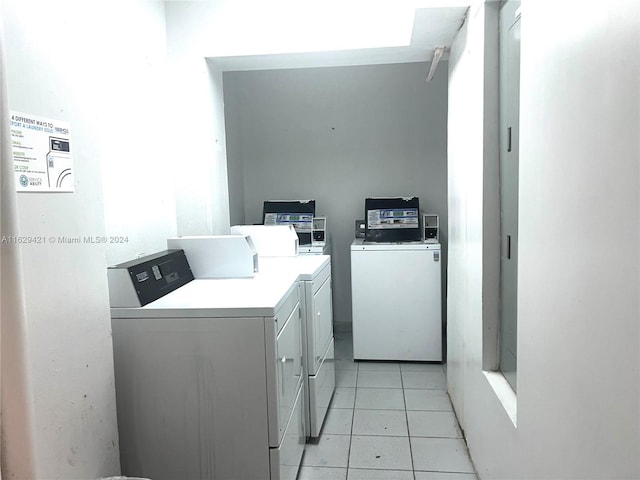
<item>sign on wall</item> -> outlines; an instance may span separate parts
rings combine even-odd
[[[11,111],[11,133],[13,160],[17,192],[74,192],[74,184],[70,124],[67,122]]]

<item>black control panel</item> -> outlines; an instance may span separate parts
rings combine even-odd
[[[118,265],[113,268],[123,268],[127,270],[141,306],[143,306],[160,298],[193,280],[193,275],[183,250],[166,250],[155,254]]]
[[[417,242],[422,240],[419,218],[419,197],[379,197],[379,198],[365,198],[365,242]]]
[[[312,224],[315,213],[315,200],[269,200],[264,202],[263,209],[263,224],[268,225],[292,225],[297,233],[299,240],[299,245],[307,245],[312,243]]]

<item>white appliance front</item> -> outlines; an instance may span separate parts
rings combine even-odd
[[[322,427],[330,401],[335,390],[335,369],[333,345],[333,324],[330,256],[302,256],[261,258],[261,276],[276,276],[284,272],[298,272],[300,285],[302,286],[301,301],[303,316],[303,347],[305,378],[305,422],[307,436],[317,437]]]
[[[303,417],[301,413],[302,363],[300,329],[299,288],[294,275],[278,279],[195,280],[154,302],[139,308],[112,308],[112,321],[117,406],[122,470],[124,475],[164,480],[198,480],[205,478],[293,480],[301,461],[304,446]]]
[[[331,274],[330,265],[326,265],[312,280],[304,280],[304,306],[306,310],[307,342],[308,347],[306,352],[309,375],[315,375],[322,363],[329,344],[333,339],[333,328]]]
[[[293,412],[289,419],[289,423],[286,428],[285,433],[280,446],[270,449],[271,475],[271,479],[290,480],[296,480],[302,455],[303,455],[306,440],[304,428],[303,405],[304,405],[302,389],[302,384],[297,391]]]
[[[309,437],[319,437],[321,429],[334,393],[336,383],[334,358],[335,360],[334,345],[334,340],[332,339],[323,357],[323,361],[315,374],[308,376],[309,400]]]
[[[354,359],[363,360],[429,361],[442,361],[441,271],[440,245],[431,243],[385,244],[366,244],[360,238],[352,243],[351,252],[353,338]]]
[[[275,322],[266,322],[265,327],[267,346],[267,358],[275,358],[275,364],[267,363],[267,384],[276,384],[277,388],[270,388],[268,391],[271,398],[269,403],[278,405],[277,417],[273,415],[269,415],[270,425],[270,443],[271,447],[277,447],[281,444],[291,413],[294,408],[295,400],[303,382],[301,322],[301,312],[298,302],[292,310],[289,305],[280,310],[285,310],[284,317],[277,315]],[[275,345],[275,352],[270,351],[271,345]],[[275,342],[268,339],[275,336]]]

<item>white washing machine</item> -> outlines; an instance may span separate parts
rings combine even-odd
[[[260,257],[260,275],[269,276],[292,272],[299,275],[299,281],[302,287],[301,302],[302,306],[303,354],[305,377],[304,395],[305,399],[306,435],[312,437],[319,436],[325,418],[335,389],[335,375],[331,275],[331,257],[324,255],[301,255],[293,257]]]
[[[248,479],[295,480],[305,448],[301,319],[297,274],[283,272],[277,276],[257,275],[253,278],[233,279],[195,279],[143,306],[116,306],[112,297],[112,321],[117,407],[122,471],[124,475],[151,478],[155,480]],[[158,257],[136,270],[130,266],[112,276],[125,281],[129,277],[136,290],[154,291],[153,284],[165,291],[182,274]],[[114,291],[124,291],[122,287],[114,287]]]
[[[353,350],[355,360],[442,361],[441,267],[441,246],[437,243],[418,242],[412,243],[369,243],[357,238],[351,245],[351,263]]]

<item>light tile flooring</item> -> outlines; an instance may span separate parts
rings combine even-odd
[[[467,449],[446,391],[446,379],[443,367],[435,364],[354,361],[351,333],[336,333],[336,391],[319,439],[309,441],[297,480],[477,480]]]

